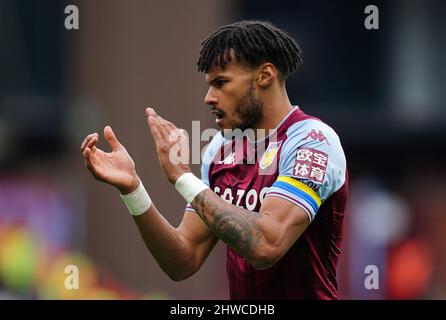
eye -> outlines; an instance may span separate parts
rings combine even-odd
[[[226,83],[228,82],[227,80],[219,79],[214,82],[215,87],[220,88]]]

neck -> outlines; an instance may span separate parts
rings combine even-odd
[[[278,125],[286,116],[292,109],[292,106],[287,94],[285,88],[281,88],[281,89],[269,92],[267,96],[262,97],[263,107],[263,114],[262,118],[256,127],[256,129],[265,129],[268,134],[275,129]]]

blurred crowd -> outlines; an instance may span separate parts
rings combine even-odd
[[[63,190],[63,186],[26,179],[3,177],[0,183],[0,299],[134,299],[166,299],[170,297],[166,294],[157,292],[149,292],[145,293],[137,292],[118,279],[106,268],[98,265],[84,252],[75,246],[74,236],[76,232],[76,217],[67,194]]]

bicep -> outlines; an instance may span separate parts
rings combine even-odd
[[[183,239],[187,241],[189,247],[194,256],[194,261],[195,269],[198,270],[206,259],[219,240],[198,215],[194,212],[190,211],[185,211],[181,222],[178,228],[178,231],[183,238]]]
[[[263,234],[266,242],[274,248],[275,256],[277,255],[278,259],[284,255],[303,233],[310,223],[308,215],[302,208],[285,199],[274,196],[268,196],[265,199],[260,210],[263,218],[262,227]]]

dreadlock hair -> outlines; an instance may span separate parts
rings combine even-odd
[[[251,68],[255,68],[265,62],[270,62],[278,69],[280,78],[284,80],[303,63],[301,56],[301,50],[293,39],[283,31],[268,22],[246,20],[220,27],[215,32],[210,35],[201,43],[202,47],[200,51],[200,55],[197,63],[198,71],[208,73],[213,63],[218,67],[224,69],[227,64],[232,60],[231,53],[231,49],[233,49],[237,61],[245,64]]]

